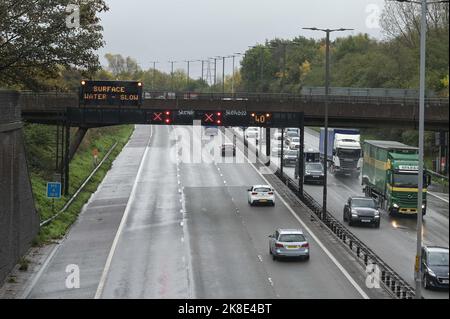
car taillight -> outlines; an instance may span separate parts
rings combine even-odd
[[[275,193],[271,192],[268,192],[268,195],[273,195]]]
[[[252,195],[257,195],[259,193],[255,192],[252,192]]]
[[[275,247],[279,248],[283,248],[284,246],[284,245],[279,243],[275,243]]]
[[[309,248],[309,243],[306,243],[301,246],[303,248]]]

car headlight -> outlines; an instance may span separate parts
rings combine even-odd
[[[380,216],[380,213],[377,209],[374,214],[377,218],[378,217]]]
[[[305,174],[310,175],[310,172],[309,171],[305,171]]]
[[[358,215],[357,211],[353,210],[351,212],[352,216],[357,217]]]
[[[428,268],[428,274],[434,277],[436,277],[436,275],[432,270]]]
[[[424,204],[422,204],[422,209],[425,209],[426,205]]]
[[[393,203],[393,207],[395,208],[399,208],[399,205],[395,203]]]

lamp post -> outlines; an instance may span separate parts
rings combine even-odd
[[[171,90],[173,93],[174,89],[174,63],[177,63],[177,61],[169,61],[167,62],[171,63]]]
[[[294,41],[293,41],[289,43],[285,42],[283,42],[278,45],[274,46],[270,46],[269,48],[274,49],[278,48],[278,47],[280,44],[283,48],[283,56],[282,75],[280,83],[280,92],[283,93],[284,89],[285,80],[286,72],[287,52],[287,48],[288,46],[297,45],[301,45],[301,43],[298,43]]]
[[[212,58],[214,59],[214,76],[213,83],[214,87],[216,86],[217,76],[216,77],[217,73],[217,59],[221,58],[222,57],[216,57]]]
[[[264,46],[262,45],[257,45],[255,46],[249,46],[250,49],[259,47],[260,49],[260,55],[259,59],[260,69],[260,83],[261,89],[260,88],[261,93],[263,89],[263,84],[264,66]]]
[[[223,56],[222,59],[222,94],[226,93],[225,92],[225,62],[226,56]]]
[[[235,69],[235,57],[238,56],[242,55],[242,53],[241,53],[237,52],[239,53],[234,53],[232,56],[232,79],[231,88],[232,94],[236,93],[234,91],[234,85]]]
[[[330,60],[329,47],[330,37],[330,33],[339,31],[343,31],[354,30],[342,28],[338,29],[321,29],[314,27],[311,28],[303,28],[304,30],[321,31],[326,33],[326,61],[325,84],[325,103],[324,138],[324,152],[325,154],[323,159],[324,173],[323,201],[322,208],[322,214],[321,218],[325,220],[327,209],[327,171],[328,149],[328,108],[329,100],[328,102],[330,70],[329,68]]]
[[[420,42],[419,91],[419,156],[418,165],[418,195],[417,202],[418,206],[417,221],[417,242],[415,268],[415,295],[416,299],[422,299],[422,271],[421,267],[422,249],[423,207],[422,209],[423,201],[423,167],[424,145],[424,120],[425,98],[425,69],[426,47],[426,38],[427,26],[426,22],[427,4],[447,3],[450,1],[436,1],[428,2],[425,0],[418,1],[404,0],[394,0],[398,2],[407,2],[421,5],[421,17],[420,38]]]
[[[154,64],[153,65],[152,79],[151,86],[152,92],[154,89],[154,82],[155,76],[156,64],[160,62],[157,61],[151,61],[150,63]]]

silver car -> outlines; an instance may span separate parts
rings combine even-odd
[[[309,243],[301,230],[297,229],[277,229],[274,234],[269,236],[269,252],[272,256],[274,261],[275,260],[280,257],[299,257],[305,260],[309,260],[310,256],[310,250]]]

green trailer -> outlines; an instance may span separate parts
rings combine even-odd
[[[366,140],[363,145],[363,157],[362,182],[364,193],[368,196],[377,199],[381,207],[391,214],[417,214],[418,174],[418,148],[409,146],[395,141],[386,141]],[[423,203],[422,210],[424,215],[426,212],[426,205],[427,189],[431,179],[429,174],[424,173]]]

